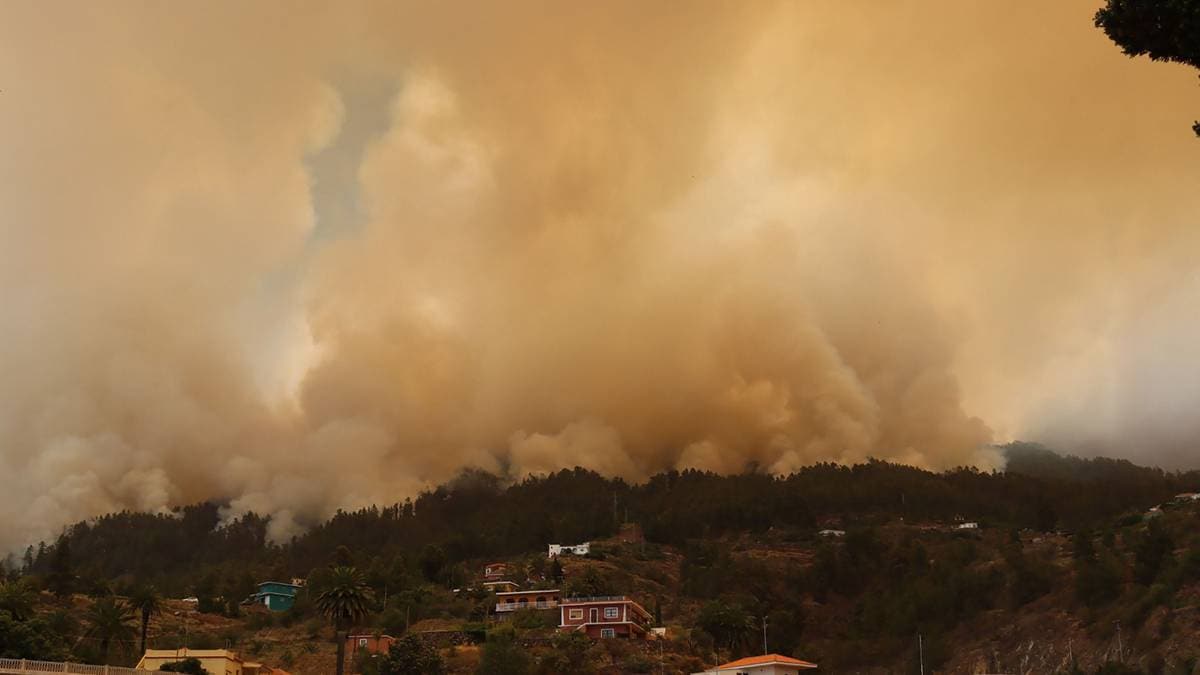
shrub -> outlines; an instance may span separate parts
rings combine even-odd
[[[644,654],[636,653],[626,657],[621,663],[621,668],[622,672],[633,673],[648,673],[657,672],[658,664],[655,660]]]
[[[216,649],[224,646],[223,641],[216,635],[209,633],[199,633],[190,638],[190,643],[188,646],[194,649]]]
[[[274,624],[274,618],[269,612],[259,611],[253,611],[247,613],[245,624],[247,628],[253,631],[258,631],[271,626]]]
[[[207,675],[207,671],[202,666],[201,662],[195,658],[187,658],[180,661],[163,665],[159,667],[159,672],[168,672],[187,673],[193,675]]]
[[[415,635],[406,635],[392,644],[387,655],[379,660],[379,675],[442,675],[445,671],[445,665],[437,649],[425,642]]]
[[[479,623],[470,623],[462,625],[462,630],[472,642],[477,644],[485,641],[487,629],[485,624]]]
[[[512,615],[510,623],[513,627],[524,630],[531,630],[545,628],[549,628],[557,625],[556,617],[554,612],[542,611],[531,609],[516,610]]]
[[[490,635],[482,650],[480,664],[476,672],[480,675],[524,675],[530,672],[532,665],[532,660],[526,652],[516,641],[512,628],[496,630]]]

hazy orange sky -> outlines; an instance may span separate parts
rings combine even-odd
[[[635,480],[668,467],[787,472],[813,462],[883,458],[933,468],[998,465],[991,444],[1019,438],[1170,466],[1195,466],[1200,396],[1200,144],[1188,128],[1200,112],[1195,71],[1126,57],[1093,26],[1094,0],[886,3],[854,0],[835,3],[555,3],[306,3],[137,3],[4,2],[0,13],[0,469],[13,480],[0,497],[0,547],[51,535],[65,523],[122,508],[157,510],[206,498],[230,499],[229,513],[270,512],[278,538],[338,508],[398,500],[469,465],[518,476],[578,465]]]

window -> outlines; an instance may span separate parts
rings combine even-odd
[[[369,641],[365,638],[359,638],[358,641],[358,646],[361,648],[366,648]]]
[[[615,638],[616,634],[615,629],[609,628],[602,628],[601,631],[601,638]]]
[[[569,609],[569,620],[583,620],[583,609]]]
[[[606,607],[604,610],[604,615],[605,619],[614,619],[619,618],[619,608],[615,607]]]

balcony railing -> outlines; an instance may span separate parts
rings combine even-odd
[[[497,603],[495,612],[506,612],[515,611],[521,609],[539,609],[537,610],[552,609],[558,607],[558,601],[546,601],[542,602],[537,602],[519,603],[515,602]]]

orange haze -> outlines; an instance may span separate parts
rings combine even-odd
[[[1127,58],[1090,24],[1095,0],[889,3],[854,1],[834,3],[482,3],[309,3],[301,16],[294,3],[5,2],[0,10],[0,468],[9,479],[0,501],[0,547],[21,545],[74,520],[121,508],[157,510],[204,498],[231,499],[230,513],[272,512],[276,538],[340,507],[395,501],[468,465],[517,475],[579,465],[635,480],[668,467],[787,472],[809,463],[878,457],[933,468],[998,465],[991,443],[1019,437],[1172,465],[1191,464],[1200,392],[1199,145],[1188,129],[1200,106],[1194,71]]]

